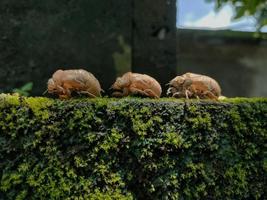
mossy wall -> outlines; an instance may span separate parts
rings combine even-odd
[[[0,199],[215,199],[264,199],[266,195],[266,179],[267,165],[266,152],[267,130],[267,99],[262,98],[252,99],[230,99],[222,102],[200,101],[188,101],[172,99],[163,99],[157,100],[133,98],[115,99],[79,99],[64,101],[42,98],[26,98],[1,94],[0,102]]]

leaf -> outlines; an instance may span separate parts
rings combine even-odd
[[[15,88],[11,91],[14,93],[17,93],[23,96],[28,96],[30,95],[30,91],[31,91],[33,87],[33,83],[31,82],[29,82],[27,83],[21,87],[19,88]]]
[[[23,87],[22,85],[21,90],[26,91],[31,91],[33,87],[33,83],[31,82],[26,83]]]
[[[238,19],[244,16],[245,15],[245,11],[246,11],[245,7],[241,6],[243,7],[237,7],[236,9],[236,13],[234,17],[234,19]]]

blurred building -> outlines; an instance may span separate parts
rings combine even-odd
[[[267,34],[264,33],[263,37],[255,37],[255,33],[247,32],[227,31],[194,30],[196,29],[179,29],[177,33],[178,38],[177,51],[178,64],[177,69],[178,75],[187,72],[192,72],[204,74],[214,77],[221,84],[223,95],[231,97],[240,96],[250,97],[261,96],[267,97],[267,39],[263,39]]]

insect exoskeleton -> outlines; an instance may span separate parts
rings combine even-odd
[[[111,87],[112,88],[114,92],[112,94],[113,97],[124,97],[130,95],[139,95],[147,97],[155,98],[159,98],[161,96],[162,90],[160,85],[155,79],[150,76],[145,74],[141,74],[137,73],[127,72],[122,76],[117,78],[115,82]]]
[[[71,98],[73,93],[82,94],[83,94],[90,97],[99,97],[101,96],[101,92],[102,90],[99,82],[92,73],[82,69],[74,69],[70,70],[57,70],[48,81],[47,85],[48,89],[47,88],[48,93],[58,95],[60,99],[67,99]]]
[[[168,83],[169,87],[167,91],[167,96],[170,96],[178,98],[192,98],[209,99],[218,100],[218,97],[221,96],[221,88],[216,80],[208,76],[199,74],[191,73],[186,73],[180,76],[177,76]]]

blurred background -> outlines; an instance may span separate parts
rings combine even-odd
[[[218,80],[226,96],[244,96],[248,97],[259,96],[267,97],[267,25],[267,5],[266,1],[230,1],[180,0],[177,3],[178,10],[177,15],[178,38],[177,43],[178,68],[177,69],[178,73],[183,73],[189,71],[206,74],[210,75]]]
[[[217,80],[220,84],[224,95],[230,97],[242,96],[247,97],[263,96],[267,97],[267,4],[265,0],[148,0],[63,0],[59,1],[49,0],[44,1],[28,0],[0,0],[0,92],[18,92],[24,95],[40,96],[46,89],[47,81],[57,69],[64,69],[83,68],[93,73],[99,80],[104,90],[108,89],[117,77],[128,71],[150,74],[162,84],[165,93],[165,84],[177,75],[187,72],[192,72],[209,75]]]

